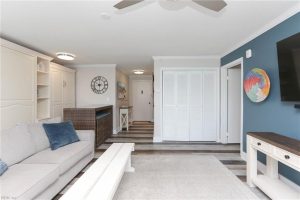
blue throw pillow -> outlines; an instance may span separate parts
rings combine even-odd
[[[0,177],[8,168],[7,164],[0,159]]]
[[[67,121],[69,122],[54,123],[50,124],[43,124],[43,127],[46,133],[49,140],[51,149],[54,150],[66,145],[79,141],[78,135],[77,135],[75,130],[71,121]]]

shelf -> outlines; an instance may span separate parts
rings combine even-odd
[[[258,175],[257,177],[253,179],[254,184],[257,186],[272,199],[299,199],[299,192],[292,188],[287,185],[278,179],[274,179],[269,177],[265,175]]]
[[[43,71],[39,71],[38,69],[37,73],[45,74],[49,74],[49,72]]]
[[[49,84],[37,84],[37,86],[49,86]]]
[[[38,100],[49,99],[49,97],[37,97]]]
[[[37,120],[41,120],[48,119],[51,117],[49,116],[41,116],[37,118]]]

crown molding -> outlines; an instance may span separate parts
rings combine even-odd
[[[77,64],[75,65],[68,65],[69,67],[76,68],[96,68],[107,67],[116,68],[117,65],[115,64]]]
[[[257,31],[255,32],[245,39],[241,41],[229,48],[220,56],[221,58],[225,56],[242,46],[254,39],[260,35],[274,27],[292,16],[300,12],[300,2],[298,3],[290,9],[285,12],[281,15],[276,18]]]
[[[195,59],[193,60],[200,59],[220,59],[220,56],[218,55],[209,55],[205,56],[155,56],[151,57],[155,60],[159,60],[172,59]]]

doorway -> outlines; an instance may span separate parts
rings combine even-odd
[[[132,80],[131,86],[132,90],[131,95],[133,109],[132,107],[132,120],[135,121],[153,121],[153,81],[151,80]]]
[[[227,73],[227,94],[228,92],[227,99],[227,110],[228,108],[227,117],[227,143],[240,143],[241,129],[241,76],[241,66],[240,64],[231,68],[228,68]]]
[[[226,144],[227,143],[239,143],[240,147],[241,157],[245,160],[245,156],[243,152],[243,58],[240,58],[226,65],[221,67],[221,142]]]

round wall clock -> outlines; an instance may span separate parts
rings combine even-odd
[[[98,94],[102,94],[106,92],[108,88],[108,82],[106,78],[102,76],[98,76],[93,79],[92,78],[91,84],[91,88],[94,93]]]

